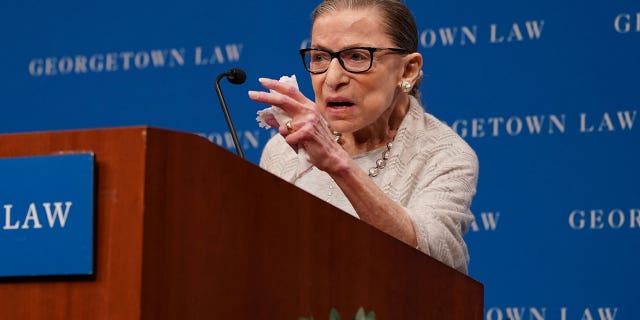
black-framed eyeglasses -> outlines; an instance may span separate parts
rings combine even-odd
[[[353,47],[334,52],[314,48],[302,49],[299,51],[305,67],[307,71],[313,74],[320,74],[327,71],[333,58],[337,58],[341,66],[347,71],[353,73],[362,73],[368,71],[372,67],[374,52],[386,50],[396,53],[407,54],[409,50],[398,48],[384,48],[362,47]]]

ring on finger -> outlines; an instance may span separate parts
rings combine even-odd
[[[290,133],[294,132],[295,130],[292,125],[291,120],[288,120],[285,125],[287,129],[289,132]]]

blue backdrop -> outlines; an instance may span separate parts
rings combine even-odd
[[[573,0],[475,1],[470,0],[426,1],[405,1],[415,14],[420,32],[420,50],[425,56],[423,99],[427,109],[454,128],[478,152],[481,170],[478,193],[472,207],[477,220],[467,238],[471,252],[470,274],[485,284],[485,319],[640,319],[638,300],[640,260],[640,169],[638,165],[640,134],[640,1],[620,0],[586,2]],[[271,132],[258,128],[254,113],[263,107],[248,100],[246,90],[261,89],[256,78],[297,74],[302,91],[312,97],[311,85],[296,51],[308,42],[311,11],[317,2],[277,0],[257,3],[239,1],[217,2],[192,0],[142,2],[114,1],[92,4],[82,0],[45,3],[30,0],[0,3],[0,31],[3,48],[0,52],[0,101],[2,109],[1,133],[146,124],[201,134],[223,147],[234,148],[213,88],[215,75],[237,66],[248,72],[248,82],[240,86],[222,83],[246,156],[255,163]]]

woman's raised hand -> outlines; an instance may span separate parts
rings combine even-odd
[[[309,99],[293,86],[273,79],[259,78],[260,83],[272,92],[258,91],[248,91],[249,97],[254,101],[279,107],[288,114],[291,120],[284,123],[278,123],[273,119],[267,119],[269,126],[278,127],[280,134],[284,135],[286,142],[297,151],[297,147],[303,147],[309,156],[310,162],[322,171],[330,171],[339,169],[341,156],[348,155],[336,141],[325,120],[315,107],[315,102]]]

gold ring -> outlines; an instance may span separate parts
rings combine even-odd
[[[287,130],[291,133],[295,130],[294,129],[291,123],[291,120],[288,120],[285,125],[286,125]]]

